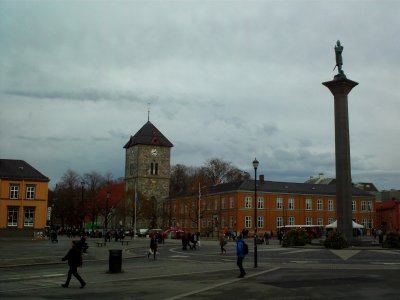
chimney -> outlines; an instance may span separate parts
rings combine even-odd
[[[264,183],[264,175],[259,175],[259,183],[262,184]]]

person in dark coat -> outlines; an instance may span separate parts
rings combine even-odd
[[[77,271],[77,267],[82,266],[82,251],[78,241],[72,241],[72,247],[68,252],[66,256],[62,258],[62,261],[68,261],[69,269],[67,279],[65,283],[66,284],[62,284],[62,287],[67,288],[69,285],[72,275],[74,275],[76,279],[80,282],[81,285],[80,288],[84,288],[86,284],[85,282],[78,273]]]
[[[153,234],[152,238],[151,236],[150,245],[150,249],[148,255],[148,259],[150,256],[150,254],[153,254],[153,259],[157,258],[156,257],[157,246],[158,246],[157,238],[156,234]]]

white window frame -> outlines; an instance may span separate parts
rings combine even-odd
[[[257,228],[264,228],[264,217],[262,216],[257,216]]]
[[[263,209],[264,207],[264,198],[262,197],[258,197],[257,202],[257,208],[259,209]]]
[[[305,205],[306,203],[305,207],[305,210],[312,210],[312,199],[308,198],[306,199],[305,200]]]
[[[373,219],[369,218],[371,219],[368,219],[368,227],[365,227],[369,229],[373,228]]]
[[[245,228],[252,228],[252,217],[250,216],[245,216]]]
[[[282,227],[283,225],[283,217],[280,216],[276,218],[276,223],[277,227]]]
[[[333,201],[332,199],[328,199],[328,211],[333,211],[334,210]]]
[[[276,208],[279,209],[283,209],[283,198],[279,197],[277,197],[276,200]]]
[[[369,228],[368,225],[368,219],[364,219],[363,217],[362,222],[362,226],[363,224],[364,228],[368,229]]]
[[[230,208],[234,208],[234,197],[231,196],[230,199]]]
[[[35,209],[33,208],[25,208],[24,211],[24,227],[34,227],[35,215]]]
[[[245,199],[245,208],[252,208],[252,197],[250,196],[246,196]]]
[[[288,219],[288,225],[295,225],[295,217],[293,216],[289,216]]]
[[[353,212],[357,211],[356,201],[354,200],[352,200],[352,210]]]
[[[361,209],[363,212],[367,211],[367,201],[361,201]]]
[[[10,199],[19,199],[19,185],[15,184],[11,184],[10,187],[10,193],[9,195]]]
[[[323,209],[323,199],[317,199],[317,209],[318,211],[322,211]]]
[[[312,217],[306,217],[306,225],[312,225]]]
[[[295,208],[295,199],[293,198],[289,198],[288,201],[288,210],[294,210]],[[293,225],[295,225],[294,223]]]
[[[323,226],[323,217],[317,217],[317,224],[315,225]]]
[[[7,217],[8,215],[7,222],[7,226],[12,227],[17,227],[18,225],[18,219],[19,209],[15,207],[9,207],[7,211]]]
[[[328,217],[328,225],[333,223],[334,222],[334,218],[332,217]]]

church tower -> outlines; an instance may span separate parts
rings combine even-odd
[[[131,137],[124,147],[126,151],[125,158],[125,190],[135,191],[135,186],[137,192],[143,194],[146,198],[154,203],[158,203],[163,199],[169,195],[170,167],[170,151],[173,145],[149,120],[135,135]]]

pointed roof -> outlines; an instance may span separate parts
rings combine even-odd
[[[156,146],[173,147],[173,145],[155,126],[149,121],[133,136],[131,136],[129,141],[125,144],[124,148],[127,149],[135,145],[151,145]]]
[[[0,159],[0,179],[19,180],[27,180],[44,182],[48,182],[51,180],[45,176],[26,162],[22,160],[4,159]]]

